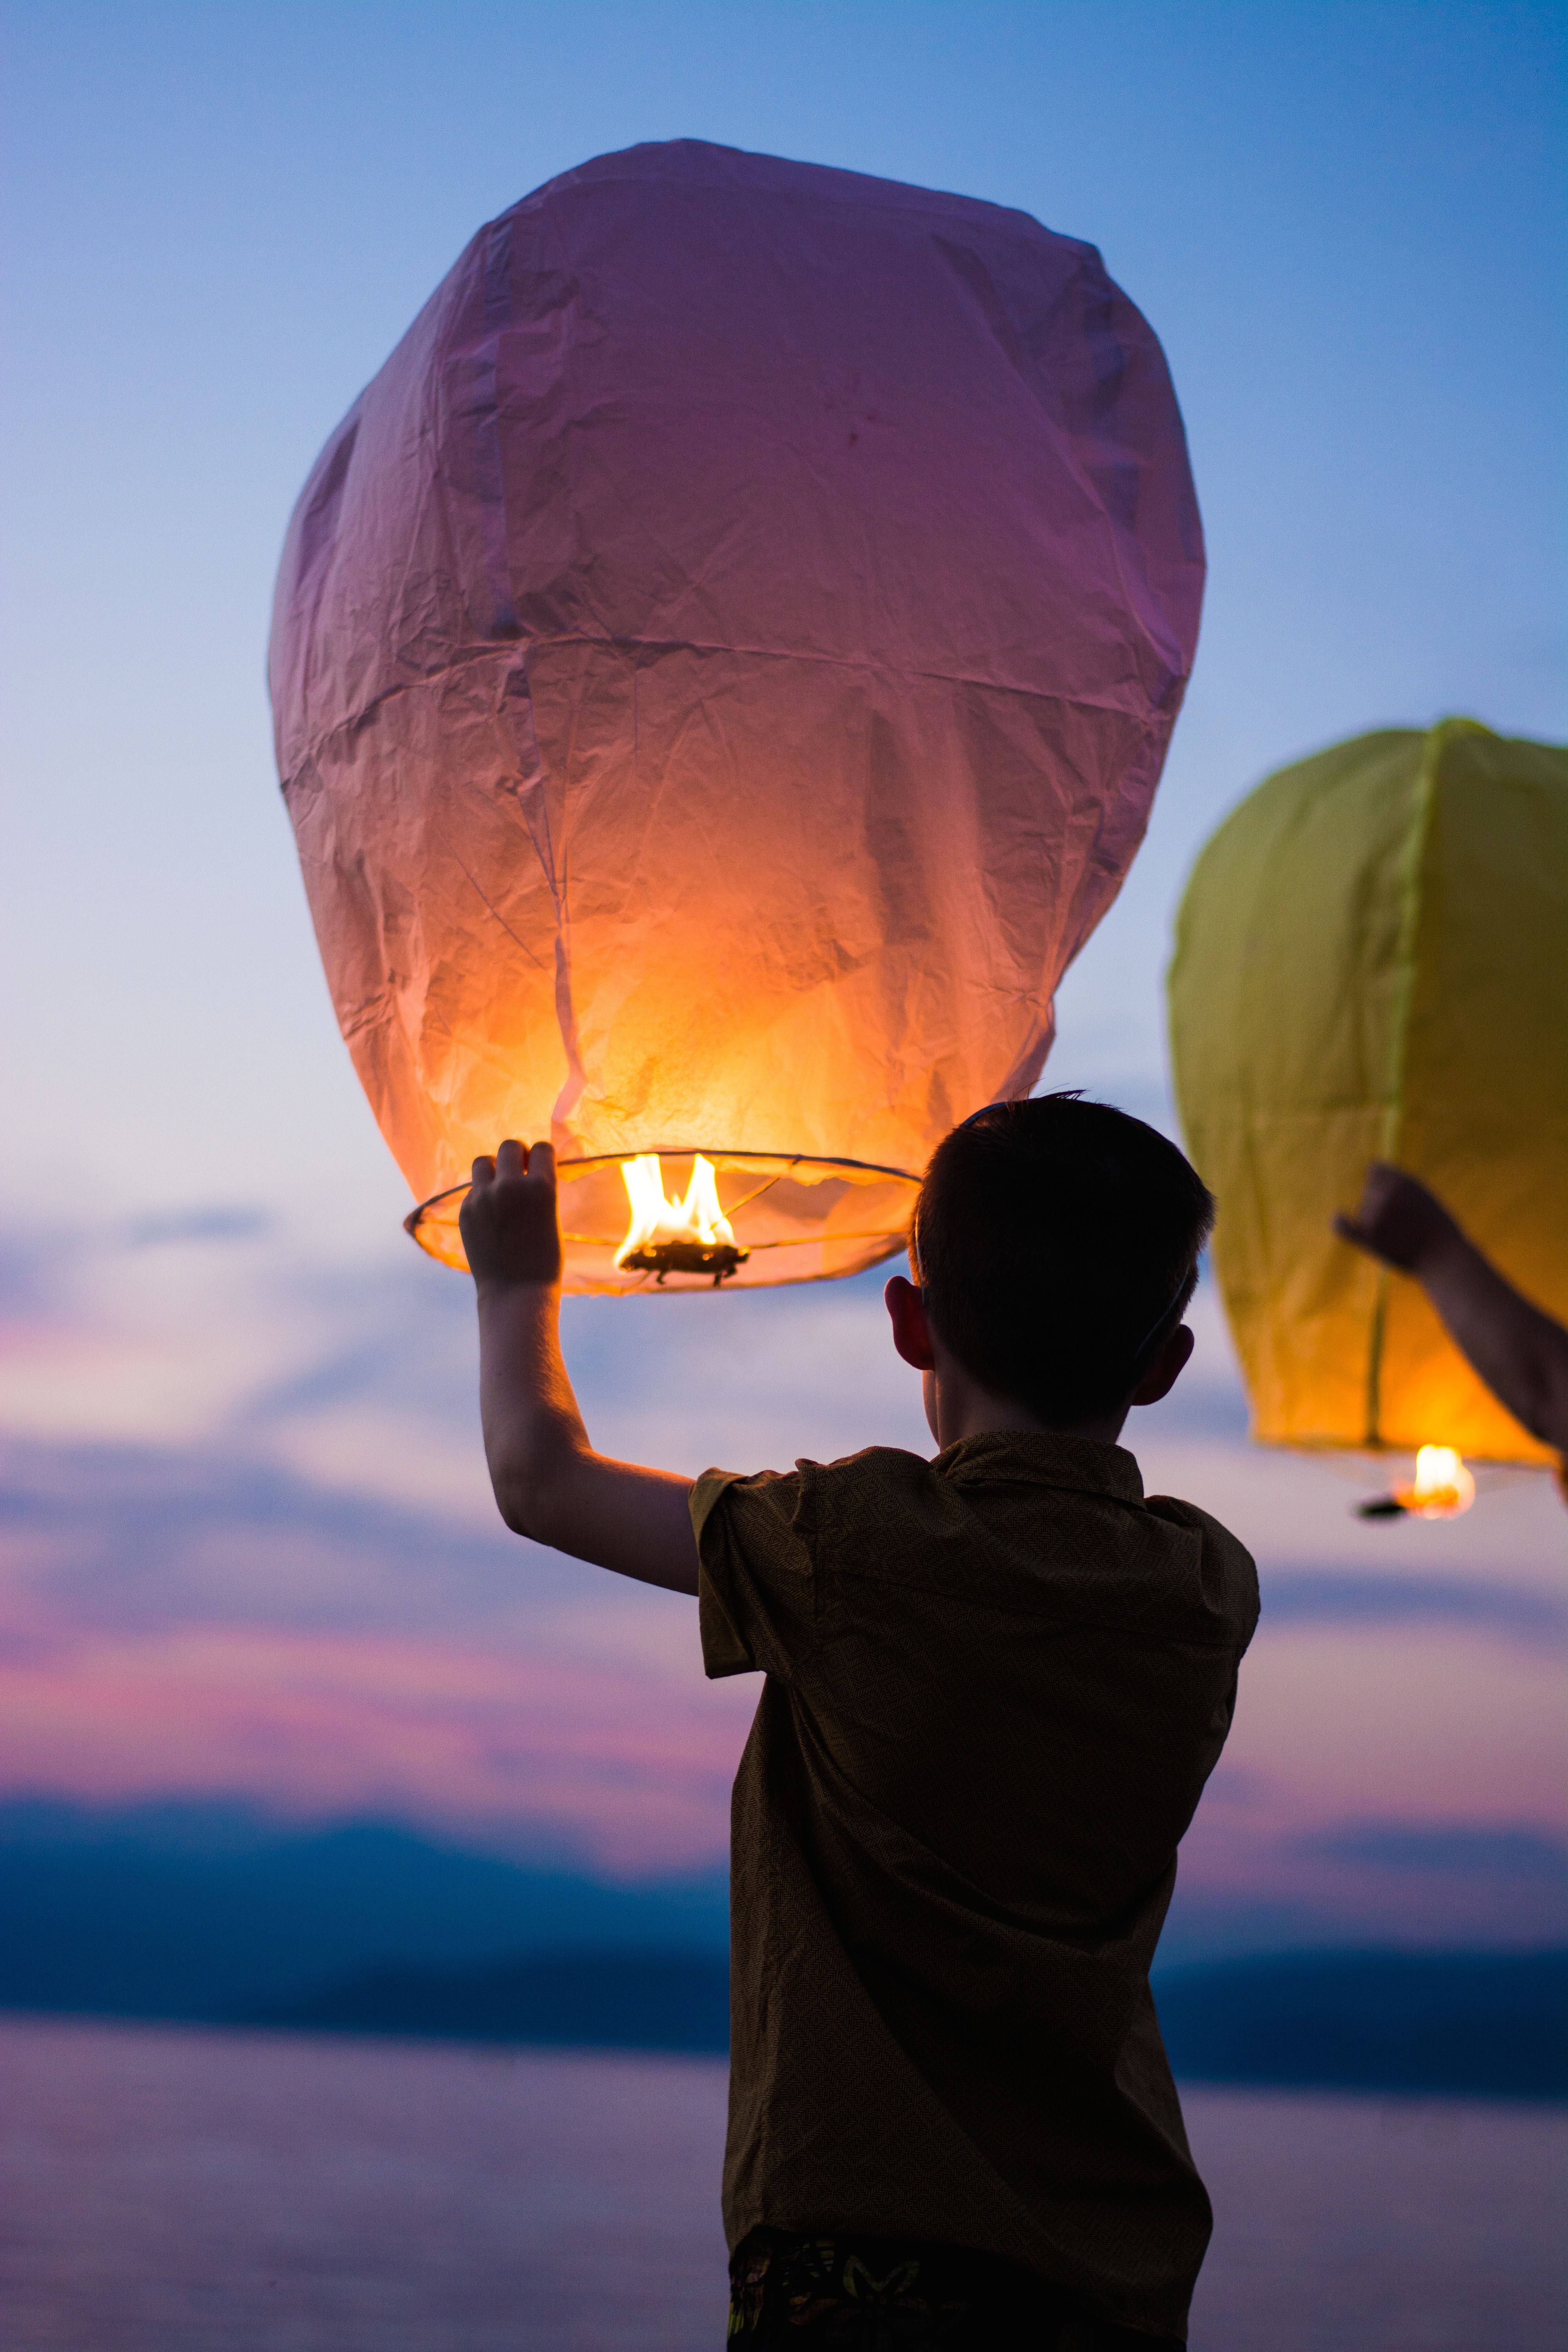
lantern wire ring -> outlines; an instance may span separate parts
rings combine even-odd
[[[646,1155],[664,1160],[693,1157],[699,1150],[710,1160],[784,1158],[786,1164],[724,1213],[728,1216],[735,1213],[799,1166],[820,1167],[879,1176],[918,1185],[920,1179],[905,1170],[843,1158],[803,1154],[777,1155],[763,1151],[710,1146],[655,1147]],[[418,1227],[428,1213],[470,1191],[471,1183],[464,1182],[444,1188],[416,1206],[403,1220],[404,1230],[416,1240]],[[639,1154],[629,1151],[568,1158],[557,1161],[557,1171],[623,1164]],[[563,1234],[563,1238],[591,1246],[616,1246],[589,1236]],[[778,1244],[757,1244],[757,1247],[788,1245]],[[847,1235],[841,1238],[874,1238]]]

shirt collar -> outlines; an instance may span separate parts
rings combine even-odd
[[[976,1434],[957,1441],[938,1454],[932,1466],[956,1485],[1025,1483],[1101,1494],[1131,1504],[1143,1501],[1142,1476],[1135,1457],[1121,1445],[1047,1432],[1002,1431]]]

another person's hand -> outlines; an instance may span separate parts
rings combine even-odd
[[[1388,1163],[1375,1160],[1369,1169],[1362,1199],[1353,1216],[1336,1214],[1333,1226],[1342,1237],[1402,1271],[1418,1275],[1460,1236],[1460,1229],[1435,1195],[1415,1177]]]
[[[481,1157],[473,1162],[470,1190],[459,1211],[459,1227],[471,1272],[480,1288],[531,1284],[558,1285],[562,1276],[563,1255],[558,1218],[555,1157],[552,1145],[542,1141],[529,1148],[511,1139],[501,1143],[494,1158]]]
[[[1568,1459],[1568,1329],[1519,1292],[1468,1238],[1439,1200],[1414,1177],[1386,1163],[1374,1161],[1369,1170],[1361,1204],[1353,1217],[1336,1215],[1333,1226],[1342,1237],[1418,1280],[1447,1331],[1481,1381],[1526,1430]]]

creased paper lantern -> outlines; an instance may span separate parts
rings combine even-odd
[[[1110,903],[1140,840],[1196,642],[1202,542],[1179,414],[1158,342],[1090,248],[1013,211],[837,171],[679,141],[600,158],[552,182],[481,230],[325,446],[292,517],[278,585],[269,667],[279,768],[339,1022],[384,1135],[417,1196],[453,1187],[503,1135],[552,1135],[564,1159],[572,1287],[787,1279],[853,1270],[898,1245],[914,1175],[955,1118],[1033,1085],[1049,1047],[1057,980]],[[678,1195],[708,1159],[733,1263],[614,1265],[628,1223],[622,1160],[658,1153]],[[416,1221],[418,1239],[460,1263],[450,1201]]]
[[[1394,730],[1361,737],[1268,777],[1221,825],[1198,858],[1179,914],[1169,1001],[1177,1097],[1191,1154],[1218,1199],[1215,1264],[1261,1440],[1301,1446],[1417,1448],[1433,1444],[1498,1461],[1544,1462],[1553,1458],[1490,1395],[1451,1343],[1416,1282],[1386,1271],[1330,1230],[1333,1212],[1354,1206],[1370,1160],[1391,1160],[1427,1182],[1510,1279],[1551,1312],[1568,1319],[1568,752],[1454,719],[1426,732]]]

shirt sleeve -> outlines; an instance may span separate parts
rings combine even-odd
[[[699,1551],[700,1630],[705,1672],[711,1678],[756,1670],[786,1680],[816,1643],[819,1599],[809,1468],[802,1464],[794,1474],[763,1473],[752,1477],[710,1469],[697,1478],[689,1505]]]
[[[1211,1628],[1219,1633],[1238,1659],[1245,1654],[1257,1629],[1260,1612],[1258,1579],[1253,1557],[1227,1528],[1198,1507],[1178,1498],[1155,1495],[1146,1498],[1145,1507],[1150,1515],[1169,1524],[1192,1528],[1198,1534],[1202,1547],[1199,1567],[1202,1603]]]

